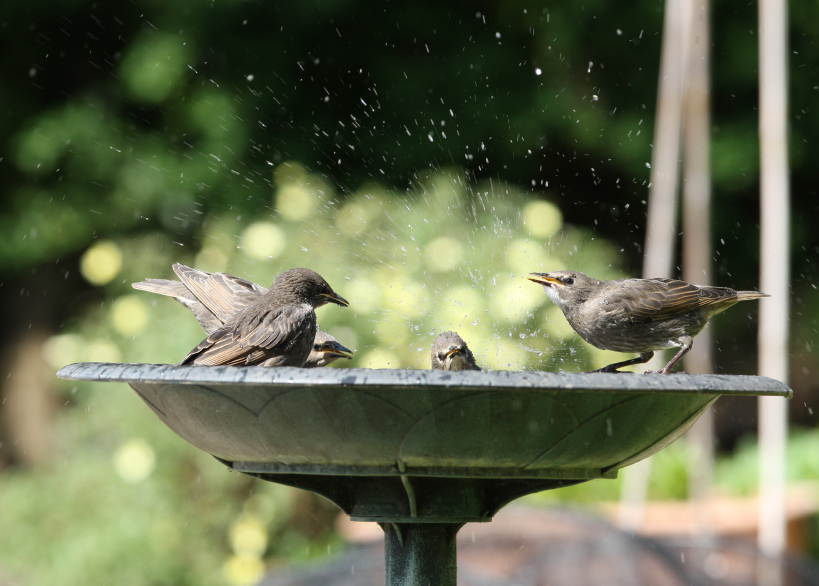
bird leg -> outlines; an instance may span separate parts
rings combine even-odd
[[[693,339],[688,336],[688,339],[680,348],[676,355],[659,371],[645,371],[645,374],[669,374],[672,368],[679,360],[685,354],[693,347]]]
[[[611,364],[597,370],[591,371],[589,372],[596,372],[617,373],[622,372],[617,369],[622,367],[646,363],[654,356],[654,352],[644,352],[639,355],[639,357],[629,360]]]

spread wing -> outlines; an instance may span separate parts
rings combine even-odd
[[[210,273],[175,263],[172,267],[186,288],[223,323],[227,323],[232,317],[249,305],[258,300],[260,296],[267,292],[266,288],[245,279],[222,273]]]
[[[260,363],[273,356],[285,354],[305,335],[314,335],[315,327],[315,313],[309,306],[303,305],[289,304],[274,309],[244,312],[210,335],[188,354],[181,364],[214,365],[247,365]]]
[[[195,297],[182,282],[163,279],[146,279],[144,282],[132,283],[132,287],[136,289],[187,300],[188,301],[196,301]]]
[[[136,289],[173,297],[192,312],[205,331],[209,334],[220,328],[225,323],[197,299],[195,295],[182,283],[178,281],[159,279],[148,279],[142,282],[134,283],[131,286]]]
[[[617,297],[622,290],[622,301],[628,305],[630,312],[634,317],[634,321],[643,322],[657,321],[666,319],[706,306],[731,299],[737,299],[736,291],[729,288],[711,287],[700,287],[683,281],[671,279],[648,279],[644,280],[628,280],[629,287],[616,290],[609,298]]]

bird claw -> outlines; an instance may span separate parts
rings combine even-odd
[[[620,371],[615,368],[612,368],[610,364],[609,366],[604,367],[596,370],[590,371],[587,372],[589,373],[624,373],[624,371]]]

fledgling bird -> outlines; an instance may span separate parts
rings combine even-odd
[[[304,368],[323,367],[340,358],[352,359],[354,353],[343,346],[331,335],[318,329],[316,333],[311,351],[303,366]],[[267,366],[263,362],[261,366]]]
[[[482,370],[476,363],[473,355],[466,343],[456,332],[448,331],[440,334],[433,343],[431,351],[431,364],[433,369],[449,371],[472,370]]]
[[[730,288],[699,286],[678,280],[661,278],[649,279],[624,279],[605,281],[597,280],[578,271],[555,271],[548,273],[532,273],[526,278],[542,285],[550,298],[561,310],[574,331],[587,342],[600,349],[622,352],[639,352],[640,356],[634,359],[611,364],[594,372],[618,372],[617,368],[648,362],[656,351],[677,346],[681,349],[658,373],[667,374],[680,358],[691,349],[694,337],[705,328],[710,318],[740,301],[768,297],[764,292],[736,291]]]
[[[264,363],[265,366],[303,366],[312,349],[317,329],[315,309],[329,302],[346,307],[349,303],[338,295],[320,275],[309,269],[297,268],[279,274],[268,291],[225,321],[224,325],[212,333],[187,355],[181,364],[210,365],[251,365]]]
[[[133,288],[173,297],[192,312],[208,335],[223,326],[225,322],[237,312],[260,298],[268,289],[256,283],[226,273],[212,273],[193,268],[178,263],[173,265],[173,269],[182,281],[159,279],[148,279],[142,282],[132,284]],[[317,330],[312,350],[302,367],[307,368],[325,366],[340,358],[352,359],[353,352],[344,347],[330,334]]]

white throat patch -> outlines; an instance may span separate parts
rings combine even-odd
[[[556,289],[555,285],[549,286],[543,285],[544,289],[551,300],[557,305],[562,308],[563,302],[560,298]]]

